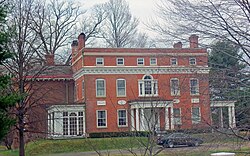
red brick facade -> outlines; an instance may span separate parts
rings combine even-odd
[[[150,127],[145,126],[148,122],[157,122],[156,128],[161,130],[174,129],[180,129],[206,127],[211,122],[210,115],[210,108],[209,93],[207,55],[206,49],[198,48],[198,37],[193,34],[190,38],[190,48],[182,48],[182,44],[178,43],[173,46],[176,48],[161,49],[155,48],[151,49],[147,48],[85,48],[85,34],[79,34],[78,41],[74,41],[72,45],[72,63],[73,77],[75,81],[76,91],[76,102],[85,102],[86,122],[86,133],[99,132],[112,132],[136,130],[149,130]],[[171,96],[171,83],[177,83],[174,88],[179,92]],[[121,96],[117,95],[118,89],[118,80],[121,85],[120,91],[125,95]],[[146,119],[154,115],[152,121]],[[100,90],[101,96],[97,95]],[[198,113],[196,116],[194,112]],[[123,110],[118,113],[119,110]]]

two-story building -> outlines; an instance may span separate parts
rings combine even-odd
[[[210,113],[209,86],[208,77],[209,72],[208,63],[208,55],[206,49],[198,48],[198,36],[194,35],[189,37],[190,47],[184,49],[181,42],[176,43],[173,48],[89,48],[85,47],[85,35],[82,33],[72,44],[72,59],[71,68],[73,72],[73,79],[75,83],[75,102],[83,105],[53,105],[48,108],[48,127],[51,132],[51,137],[62,136],[74,136],[97,132],[143,131],[154,130],[185,129],[208,127],[211,122]],[[57,119],[52,121],[52,117]]]

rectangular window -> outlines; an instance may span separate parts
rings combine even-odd
[[[176,78],[174,78],[170,80],[171,96],[175,96],[180,95],[180,91],[179,80]]]
[[[101,127],[99,128],[103,127],[107,127],[107,122],[106,118],[107,118],[106,110],[98,110],[97,113],[97,127]]]
[[[69,127],[68,122],[68,112],[63,112],[63,135],[68,135],[68,125]]]
[[[173,65],[178,65],[177,58],[171,58],[170,62],[172,66]]]
[[[97,66],[101,66],[104,65],[104,58],[96,58],[96,64]]]
[[[173,111],[174,125],[180,125],[181,123],[181,112],[180,108],[174,108]]]
[[[150,58],[150,65],[157,65],[157,59],[155,58]]]
[[[84,79],[82,82],[82,99],[84,96]]]
[[[127,111],[125,110],[118,110],[118,126],[127,126]]]
[[[190,94],[193,95],[199,95],[199,88],[198,79],[191,79],[190,82]]]
[[[192,123],[195,124],[199,123],[201,120],[200,112],[200,108],[199,107],[195,107],[193,108],[192,109]]]
[[[192,65],[196,65],[196,58],[189,58],[189,64]]]
[[[105,93],[106,95],[105,91],[106,93],[105,89],[106,91],[105,86],[105,80],[103,79],[97,79],[96,82],[96,96],[99,97],[105,97],[106,96]]]
[[[117,65],[124,65],[124,58],[117,58],[117,59],[116,62],[117,60]]]
[[[144,65],[144,58],[137,58],[137,65]]]
[[[126,96],[126,81],[123,79],[117,79],[117,96]]]

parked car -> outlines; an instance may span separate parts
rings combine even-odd
[[[159,145],[162,145],[164,147],[168,147],[172,148],[176,146],[182,145],[191,146],[198,146],[203,143],[203,140],[199,138],[195,138],[190,135],[183,133],[172,133],[170,134],[161,136],[157,141],[158,146]]]

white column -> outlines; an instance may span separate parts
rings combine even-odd
[[[146,128],[145,125],[146,127],[145,122],[145,117],[144,110],[142,107],[140,110],[140,131],[145,131]]]
[[[229,127],[232,128],[233,128],[232,119],[232,109],[230,105],[228,108],[228,113]]]
[[[223,111],[221,106],[220,109],[220,128],[223,128],[224,127],[223,122]]]
[[[232,106],[232,128],[235,128],[236,126],[235,112],[235,108],[236,107]]]
[[[139,108],[137,108],[135,109],[136,113],[136,117],[135,115],[136,123],[136,131],[139,131]]]
[[[169,117],[168,107],[165,107],[165,130],[169,130],[170,126],[169,128],[169,119],[168,115]]]
[[[174,124],[173,111],[173,105],[171,108],[171,117],[170,115],[171,119],[171,129],[174,129]]]
[[[135,131],[135,124],[134,119],[135,121],[134,113],[134,109],[131,109],[131,113],[130,111],[131,115],[130,113],[131,119],[131,131]]]

